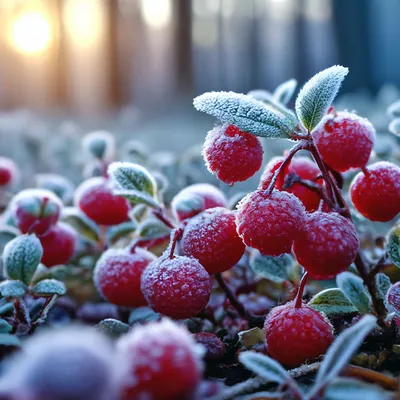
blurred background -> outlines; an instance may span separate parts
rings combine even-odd
[[[51,141],[56,137],[76,137],[91,129],[108,129],[117,137],[127,137],[141,140],[155,150],[168,150],[180,152],[201,141],[214,122],[211,118],[195,112],[191,104],[194,96],[210,90],[231,90],[241,92],[261,88],[272,90],[282,81],[294,77],[302,84],[318,71],[337,63],[351,68],[340,94],[352,93],[343,104],[368,116],[400,96],[396,88],[400,85],[400,47],[396,45],[400,7],[400,0],[0,0],[0,152],[14,154],[20,132],[29,139],[27,156],[36,150],[38,138],[50,138],[47,144],[61,151],[66,145]],[[386,129],[387,120],[376,122]]]

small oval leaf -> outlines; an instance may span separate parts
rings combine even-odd
[[[28,290],[28,287],[22,282],[18,280],[6,280],[0,283],[0,293],[2,297],[11,298],[17,298],[25,296]]]
[[[364,314],[369,312],[370,308],[370,301],[368,293],[363,283],[363,280],[359,277],[350,272],[345,271],[336,276],[336,283],[343,293],[351,303],[353,303],[360,313]]]
[[[389,255],[391,259],[396,266],[400,268],[400,224],[397,224],[388,232],[386,240],[387,244],[386,247]]]
[[[31,290],[31,294],[42,297],[49,297],[55,295],[62,296],[67,292],[66,287],[64,283],[55,279],[46,279],[39,281]]]
[[[166,236],[165,235],[170,235],[171,229],[162,222],[157,219],[152,218],[148,218],[140,223],[137,228],[136,232],[139,237],[147,239],[153,239]]]
[[[130,328],[129,325],[126,324],[120,321],[115,319],[110,318],[108,319],[103,320],[95,327],[101,331],[108,335],[112,336],[113,337],[118,337],[128,332]]]
[[[244,331],[242,331],[238,333],[239,340],[242,346],[248,349],[249,349],[255,345],[260,344],[264,344],[265,342],[265,332],[261,329],[257,327]]]
[[[297,87],[297,80],[293,79],[291,79],[284,82],[277,87],[274,92],[273,95],[274,100],[284,105],[287,105],[292,98],[295,91]]]
[[[129,322],[128,320],[129,325],[140,324],[145,322],[149,322],[157,320],[160,318],[160,314],[159,314],[154,311],[149,307],[143,306],[144,307],[139,307],[132,310],[129,317]]]
[[[73,227],[76,231],[86,238],[91,241],[98,242],[100,239],[100,229],[96,223],[90,219],[81,211],[75,207],[65,207],[62,212],[61,220],[66,223]]]
[[[350,302],[347,298],[339,288],[331,288],[322,291],[317,294],[309,301],[308,305],[320,312],[325,313],[328,317],[333,315],[340,314],[354,313],[358,311],[351,301]]]
[[[9,333],[11,332],[13,328],[12,327],[6,320],[2,319],[0,319],[0,334]]]
[[[137,223],[133,221],[128,221],[118,225],[112,226],[108,229],[107,234],[107,242],[111,244],[113,244],[123,237],[127,236],[136,231],[137,227]]]
[[[279,283],[289,280],[290,276],[289,269],[293,267],[294,261],[292,257],[288,254],[284,254],[278,257],[275,257],[263,255],[258,251],[255,250],[251,255],[250,260],[250,266],[255,273],[264,277],[274,282]]]
[[[398,136],[400,135],[400,118],[397,118],[393,120],[389,123],[388,129],[389,131],[390,132],[395,135]]]
[[[378,273],[375,277],[376,282],[377,294],[380,299],[385,300],[388,292],[391,286],[391,282],[389,277],[386,274],[382,273]]]

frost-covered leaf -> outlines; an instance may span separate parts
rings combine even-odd
[[[251,329],[239,332],[238,334],[239,340],[240,341],[242,346],[248,349],[252,347],[257,344],[263,344],[265,341],[265,332],[261,329],[257,327]]]
[[[293,79],[291,79],[284,82],[277,87],[274,92],[273,95],[274,100],[285,105],[287,105],[292,98],[295,91],[297,87],[297,80]]]
[[[98,242],[100,239],[100,229],[98,225],[93,221],[86,216],[82,211],[75,207],[65,207],[62,211],[61,220],[65,222],[71,226],[79,233],[86,238],[91,241]]]
[[[16,238],[19,234],[18,230],[12,227],[8,226],[3,226],[0,230],[0,253],[2,253],[7,243]]]
[[[387,297],[385,299],[385,303],[390,312],[395,312],[395,313],[399,318],[400,316],[400,283],[398,282],[393,285],[391,285],[387,293]]]
[[[274,102],[274,97],[272,93],[266,90],[260,89],[255,89],[248,92],[247,95],[258,101],[267,103]]]
[[[357,379],[349,378],[337,378],[330,384],[325,389],[322,399],[325,400],[341,400],[345,399],[358,400],[386,400],[393,399],[393,395],[389,392],[376,385],[363,382]]]
[[[348,73],[348,68],[337,65],[326,69],[318,73],[305,84],[301,90],[297,98],[295,107],[297,115],[304,127],[310,132],[317,126],[334,100],[345,77]]]
[[[23,283],[29,284],[39,264],[43,254],[43,248],[38,238],[34,235],[21,235],[6,244],[3,254],[3,263],[6,274],[9,278],[22,281]]]
[[[155,208],[159,206],[159,205],[158,201],[154,198],[144,193],[141,193],[133,190],[117,189],[116,189],[112,192],[116,195],[118,195],[126,198],[130,203],[135,204],[145,204],[148,206]]]
[[[2,319],[0,319],[0,334],[8,333],[12,331],[12,327],[6,320]]]
[[[393,120],[389,123],[388,129],[391,133],[397,136],[399,136],[400,134],[400,118],[397,118]]]
[[[292,257],[288,254],[284,254],[280,256],[276,257],[262,255],[259,251],[254,250],[251,255],[249,264],[252,269],[255,273],[264,277],[274,282],[279,283],[286,281],[290,279],[290,269],[294,266],[294,261]]]
[[[104,131],[95,131],[85,135],[82,141],[83,148],[94,157],[100,160],[109,159],[112,157],[115,149],[115,142],[113,137],[110,132]]]
[[[362,314],[369,312],[370,306],[369,308],[370,301],[368,293],[365,287],[361,278],[350,272],[345,271],[339,274],[336,278],[336,283],[348,300],[350,300],[358,310]]]
[[[351,301],[350,302],[347,298],[339,288],[331,288],[322,291],[318,293],[309,301],[308,305],[320,312],[325,313],[328,317],[333,315],[340,314],[353,313],[358,311]]]
[[[139,307],[132,310],[130,314],[129,319],[128,321],[129,325],[140,324],[145,322],[149,322],[157,320],[160,318],[160,314],[159,314],[154,311],[149,307],[143,306],[144,307]]]
[[[11,334],[5,333],[1,333],[0,336],[0,346],[12,346],[19,347],[21,344],[20,339],[16,336]]]
[[[137,229],[137,223],[131,220],[114,226],[112,226],[108,229],[107,234],[107,242],[113,244],[123,237],[127,236],[132,233]]]
[[[45,279],[40,281],[31,289],[31,293],[37,296],[45,297],[50,296],[56,295],[61,296],[65,294],[67,290],[66,291],[66,287],[64,283],[58,280],[54,279]]]
[[[128,332],[129,330],[129,325],[126,324],[120,321],[115,319],[110,318],[108,319],[103,320],[95,327],[108,335],[115,337],[118,337]]]
[[[2,297],[11,298],[17,298],[25,296],[28,290],[28,287],[22,282],[18,280],[6,280],[0,283],[0,293]]]
[[[389,277],[386,274],[382,273],[378,273],[375,277],[376,282],[377,294],[380,299],[385,300],[388,292],[391,286],[391,282]]]
[[[365,338],[376,325],[376,318],[371,315],[366,315],[355,324],[341,333],[329,348],[319,369],[315,380],[316,384],[312,390],[318,393],[318,387],[320,388],[327,382],[331,382],[339,375],[341,371],[348,363],[353,355],[360,346]]]
[[[386,247],[389,255],[391,259],[396,266],[400,268],[400,225],[396,225],[388,232],[386,240],[387,244]]]
[[[157,219],[150,218],[141,222],[138,226],[136,231],[137,235],[143,238],[149,239],[153,239],[163,237],[171,232],[171,229],[163,223]]]
[[[278,114],[268,109],[260,102],[247,95],[231,92],[208,92],[199,96],[194,99],[194,105],[196,109],[218,118],[221,122],[235,125],[240,129],[258,136],[272,138],[289,138],[295,126],[293,121]]]
[[[400,100],[397,100],[397,101],[390,105],[387,110],[388,115],[392,118],[400,118]]]

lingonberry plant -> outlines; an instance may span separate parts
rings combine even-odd
[[[0,367],[0,399],[35,400],[93,399],[110,400],[214,400],[271,398],[303,400],[365,398],[372,399],[394,399],[399,390],[400,302],[399,274],[400,260],[400,224],[393,220],[400,212],[400,173],[395,153],[379,150],[381,127],[376,131],[366,118],[331,105],[349,70],[337,65],[318,73],[302,87],[294,103],[294,112],[288,107],[298,84],[293,79],[279,85],[273,93],[258,89],[245,94],[229,92],[207,92],[194,99],[195,108],[218,119],[205,138],[202,152],[198,147],[180,156],[152,152],[136,140],[127,142],[120,156],[112,134],[104,131],[89,132],[81,142],[86,157],[81,183],[53,173],[37,175],[34,187],[15,192],[18,172],[12,162],[0,159],[0,196],[6,200],[0,226],[3,278],[0,284],[0,363],[9,352],[13,354]],[[395,103],[388,111],[393,120],[389,128],[394,134],[400,133],[400,105]],[[272,156],[267,139],[287,139],[288,149]],[[238,193],[234,184],[250,180],[240,186],[254,189]],[[69,326],[74,321],[96,327]]]

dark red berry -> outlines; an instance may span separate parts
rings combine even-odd
[[[207,360],[216,360],[221,358],[225,355],[226,351],[226,346],[215,334],[207,332],[200,332],[198,333],[192,334],[196,342],[204,346],[206,351],[205,358]]]
[[[5,157],[0,157],[0,186],[4,186],[8,185],[16,180],[18,172],[18,169],[14,162],[10,159]]]
[[[46,235],[39,237],[41,243],[43,248],[43,254],[41,262],[47,267],[51,267],[57,265],[66,264],[72,257],[75,251],[77,240],[77,234],[73,228],[65,223],[60,222],[50,229]]]
[[[164,254],[157,260],[153,262],[144,270],[141,280],[141,289],[147,302],[155,311],[176,319],[183,319],[196,316],[207,304],[210,297],[211,289],[211,282],[209,274],[199,262],[194,258],[179,256],[174,256],[172,259]]]
[[[249,133],[241,131],[234,125],[226,125],[219,126],[208,132],[203,149],[203,154],[207,167],[211,173],[215,174],[220,180],[230,185],[246,180],[252,176],[261,168],[263,155],[263,151],[261,143],[257,137]]]
[[[351,199],[356,209],[365,217],[373,221],[386,222],[392,220],[400,211],[400,168],[391,162],[382,161],[369,166],[367,176],[362,172],[356,175],[350,187],[350,193]]]
[[[132,254],[123,250],[116,250],[112,249],[105,252],[97,262],[94,272],[93,278],[95,285],[102,296],[111,303],[119,306],[130,307],[139,307],[147,304],[141,291],[140,286],[140,280],[144,269],[157,258],[151,253],[143,249],[136,247]]]
[[[304,232],[294,242],[293,250],[300,265],[302,265],[313,279],[330,279],[348,268],[355,259],[359,248],[359,240],[353,223],[349,220],[337,213],[326,213],[318,211],[307,216],[304,227]]]
[[[387,294],[387,301],[388,305],[392,307],[395,310],[396,314],[400,315],[400,282],[397,282],[391,286]]]
[[[188,186],[182,190],[172,199],[171,206],[174,216],[180,221],[190,218],[209,208],[220,207],[227,207],[227,200],[223,192],[214,186],[206,183],[202,183],[198,184],[195,184]]]
[[[287,367],[296,367],[309,360],[314,359],[325,353],[325,352],[332,342],[334,338],[332,326],[319,312],[304,304],[299,308],[294,308],[294,301],[284,305],[276,307],[267,315],[264,326],[266,334],[267,348],[268,354]]]
[[[236,231],[235,218],[235,212],[226,209],[221,207],[217,207],[204,211],[190,220],[184,230],[184,234],[180,243],[180,249],[182,254],[196,258],[200,263],[210,274],[222,272],[234,266],[240,260],[243,255],[245,250],[245,246]]]
[[[174,324],[169,320],[162,321],[136,327],[129,333],[120,339],[117,344],[117,352],[119,364],[123,370],[124,379],[123,400],[136,400],[141,399],[164,400],[191,399],[201,381],[202,369],[201,358],[202,350],[185,328]]]
[[[352,168],[362,168],[368,163],[375,139],[375,130],[372,124],[368,120],[353,113],[344,111],[326,115],[320,125],[312,134],[317,148],[324,162],[333,169],[339,172],[344,172]]]
[[[120,196],[114,195],[112,191],[112,186],[109,180],[103,177],[95,177],[84,181],[77,189],[75,197],[75,203],[87,216],[100,225],[117,225],[127,220],[130,207],[128,202],[124,197]]]
[[[15,215],[18,228],[23,233],[34,233],[39,236],[47,233],[58,221],[62,205],[61,200],[53,193],[47,190],[41,189],[26,189],[17,194],[12,201],[11,206]]]
[[[278,178],[275,184],[275,188],[279,190],[284,190],[293,194],[300,199],[308,211],[312,212],[319,208],[318,207],[322,197],[315,191],[295,181],[298,179],[309,182],[312,184],[316,185],[316,188],[322,188],[323,182],[321,178],[318,179],[321,173],[318,167],[313,161],[306,157],[294,157],[289,166],[284,169]],[[274,176],[275,173],[282,163],[284,159],[283,157],[274,157],[267,165],[260,180],[259,189],[266,190]]]
[[[258,190],[246,196],[239,205],[238,212],[236,218],[237,230],[244,243],[248,246],[259,250],[262,254],[274,256],[290,252],[294,240],[301,234],[304,223],[305,211],[304,207],[298,198],[291,194],[286,192],[275,190],[269,196],[266,191]]]

